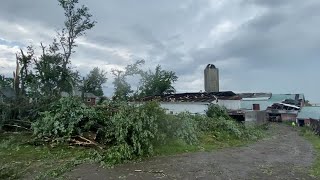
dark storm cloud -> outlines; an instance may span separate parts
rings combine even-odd
[[[62,24],[60,18],[63,18],[63,14],[62,10],[58,7],[58,1],[53,0],[36,0],[28,1],[30,0],[25,1],[7,0],[1,0],[0,11],[0,15],[1,19],[5,19],[13,22],[26,20],[39,21],[47,25],[48,26],[52,26],[52,25],[56,26]]]
[[[82,74],[86,74],[93,66],[99,66],[109,71],[113,68],[121,68],[139,59],[146,59],[145,69],[154,69],[158,63],[165,69],[171,70],[176,72],[180,80],[176,85],[179,92],[196,91],[203,89],[203,69],[207,63],[215,63],[220,69],[222,90],[247,91],[267,91],[288,93],[293,92],[305,92],[311,99],[320,100],[316,93],[313,89],[320,88],[320,85],[314,85],[304,80],[312,76],[316,77],[320,75],[316,69],[320,64],[318,60],[320,49],[320,36],[318,30],[320,26],[320,2],[316,0],[207,0],[200,1],[194,0],[174,1],[170,0],[158,1],[143,0],[139,1],[125,0],[110,0],[106,1],[86,0],[79,1],[88,6],[98,24],[88,32],[86,37],[78,41],[79,45],[72,61]],[[64,18],[63,13],[56,0],[32,0],[24,1],[2,0],[0,8],[0,45],[1,51],[0,63],[8,65],[9,73],[14,66],[14,53],[17,48],[12,46],[27,46],[30,40],[37,46],[40,41],[49,44],[55,35],[54,31],[62,27]],[[109,81],[105,89],[109,94],[112,90],[112,76],[108,75]],[[283,77],[294,79],[295,81],[285,81]]]
[[[320,8],[319,3],[306,6],[302,9],[296,9],[293,11],[283,11],[281,7],[274,7],[263,14],[255,17],[239,27],[235,37],[230,40],[223,43],[223,45],[217,48],[209,48],[200,50],[194,54],[195,58],[205,61],[210,58],[222,59],[235,58],[241,58],[247,65],[247,67],[259,68],[268,67],[296,67],[296,63],[301,63],[307,59],[310,63],[314,63],[318,55],[320,37],[317,32],[313,27],[314,25],[319,26],[320,22],[315,22],[313,16],[307,18],[310,13],[310,8],[314,9],[316,5]],[[319,16],[320,12],[316,15],[312,10],[313,15]]]

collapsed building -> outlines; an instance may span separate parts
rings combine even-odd
[[[185,93],[171,94],[146,97],[139,100],[142,102],[153,100],[157,100],[160,104],[162,108],[166,109],[167,113],[174,114],[187,111],[194,114],[204,114],[208,108],[209,104],[216,104],[223,107],[227,109],[232,109],[234,110],[239,109],[241,102],[241,97],[233,92],[231,91],[227,91],[223,92],[213,92]]]
[[[303,94],[283,94],[261,93],[244,93],[239,95],[242,97],[241,106],[242,113],[253,111],[262,111],[266,113],[266,118],[271,121],[295,121],[298,114],[300,110],[305,104],[305,99]]]
[[[157,100],[164,109],[169,113],[174,114],[187,111],[196,114],[204,114],[210,104],[216,104],[225,107],[231,117],[240,121],[264,123],[269,120],[274,121],[295,121],[299,112],[304,105],[305,99],[303,94],[283,94],[261,93],[243,93],[237,94],[231,91],[219,91],[219,70],[214,64],[208,64],[204,70],[204,84],[205,92],[183,93],[170,94],[146,97],[145,97],[137,101],[143,102],[153,100]]]

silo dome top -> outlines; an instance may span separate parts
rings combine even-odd
[[[216,66],[212,64],[208,64],[207,67],[207,68],[216,69]]]

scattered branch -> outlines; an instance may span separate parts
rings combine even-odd
[[[14,127],[27,130],[27,131],[31,131],[31,129],[28,129],[28,128],[17,125],[9,124],[4,124],[4,126]]]

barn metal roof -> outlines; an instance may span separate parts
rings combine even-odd
[[[320,117],[320,106],[305,106],[307,107],[303,107],[298,115],[297,119],[318,119],[319,121]]]

